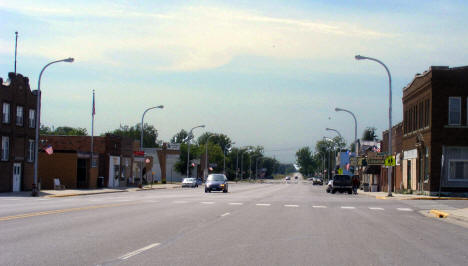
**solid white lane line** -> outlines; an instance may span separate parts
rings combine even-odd
[[[299,205],[287,204],[285,205],[283,206],[285,207],[299,207]]]
[[[272,204],[261,203],[257,203],[256,206],[269,206]]]
[[[124,260],[125,260],[131,257],[141,253],[152,248],[157,246],[161,244],[159,243],[154,243],[152,244],[142,248],[126,254],[119,257],[119,259]]]
[[[342,209],[355,209],[355,207],[351,206],[341,206]]]
[[[214,204],[214,202],[199,202],[202,204]]]
[[[383,208],[379,207],[369,207],[370,210],[385,210]]]
[[[402,211],[414,211],[410,208],[397,208],[397,210]]]
[[[231,203],[228,204],[230,205],[243,205],[243,203],[233,202]]]
[[[321,205],[318,205],[314,206],[311,207],[315,208],[328,208],[325,206]]]
[[[223,214],[222,213],[221,217],[224,217],[231,214],[228,212]]]

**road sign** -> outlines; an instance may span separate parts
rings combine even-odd
[[[385,160],[385,166],[395,166],[396,163],[395,160],[394,156],[390,156],[392,155],[388,156],[387,157]]]
[[[368,156],[367,160],[367,164],[370,165],[385,165],[385,156],[381,155],[375,155],[371,156]]]
[[[343,175],[343,169],[339,168],[337,172],[338,172],[338,175]]]

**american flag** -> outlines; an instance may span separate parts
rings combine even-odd
[[[49,155],[53,154],[53,149],[51,145],[50,145],[43,150]]]

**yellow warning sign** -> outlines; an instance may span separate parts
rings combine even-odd
[[[338,172],[338,175],[343,175],[343,169],[339,168],[337,172]]]
[[[395,157],[390,155],[391,156],[387,156],[385,160],[385,166],[395,166],[396,164]]]

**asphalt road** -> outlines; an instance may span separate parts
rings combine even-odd
[[[433,202],[380,200],[362,195],[326,194],[324,186],[314,186],[306,181],[287,183],[257,184],[231,184],[229,193],[204,193],[202,188],[191,189],[187,188],[106,194],[65,198],[32,198],[0,197],[0,265],[466,265],[468,258],[468,228],[421,215],[420,211],[430,208],[435,204],[453,204],[449,202]]]

